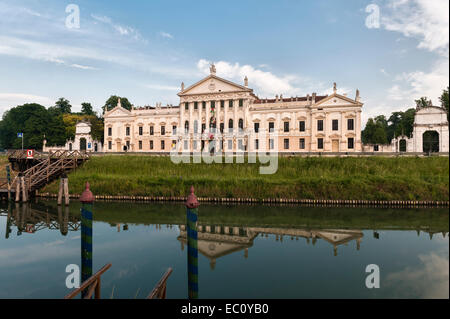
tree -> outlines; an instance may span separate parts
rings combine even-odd
[[[430,100],[426,97],[421,97],[420,99],[416,100],[415,101],[417,107],[420,108],[432,106],[432,101]]]
[[[105,103],[105,104],[102,108],[104,113],[107,111],[111,110],[117,106],[119,97],[121,100],[121,106],[126,109],[129,110],[131,110],[133,106],[126,97],[121,97],[114,95],[112,95]]]
[[[66,99],[62,97],[55,103],[55,107],[59,109],[62,113],[71,113],[71,107],[70,102]]]
[[[81,113],[85,115],[95,115],[94,110],[93,112],[93,108],[91,104],[91,103],[84,102],[80,105],[82,105]]]
[[[444,89],[442,94],[440,98],[441,106],[446,110],[447,114],[448,121],[450,121],[450,116],[449,118],[450,113],[449,106],[449,88],[448,86],[446,90]]]

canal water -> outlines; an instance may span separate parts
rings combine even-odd
[[[198,276],[199,298],[449,298],[449,220],[448,209],[392,209],[241,205],[231,206],[202,204],[199,208],[198,260]],[[102,298],[145,298],[169,266],[174,270],[167,283],[167,298],[188,298],[188,288],[186,232],[185,234],[186,214],[183,204],[96,202],[94,206],[93,241],[93,272],[110,262],[112,266],[102,277]],[[71,291],[66,287],[66,266],[71,264],[81,265],[80,204],[74,201],[69,208],[58,208],[54,202],[42,200],[26,205],[0,203],[0,298],[62,298]],[[380,289],[366,288],[366,266],[376,264],[380,272]]]

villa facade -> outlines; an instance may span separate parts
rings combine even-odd
[[[242,86],[217,76],[215,66],[211,65],[209,76],[186,88],[182,82],[178,106],[163,106],[159,104],[153,107],[139,107],[128,110],[122,107],[120,101],[116,107],[104,114],[105,126],[104,152],[122,152],[126,151],[168,153],[175,147],[178,151],[193,152],[207,151],[240,152],[275,151],[280,153],[323,152],[361,152],[361,117],[362,105],[358,89],[354,99],[337,93],[336,84],[331,95],[320,96],[315,93],[301,97],[286,98],[281,95],[271,99],[260,99],[249,86],[247,76]]]

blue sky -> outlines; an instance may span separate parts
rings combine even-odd
[[[218,75],[241,84],[247,74],[250,86],[262,98],[280,94],[294,96],[315,92],[322,94],[331,93],[333,82],[337,82],[338,92],[354,97],[356,89],[360,90],[364,106],[362,119],[414,106],[414,99],[426,95],[438,104],[438,97],[449,82],[448,63],[449,29],[448,0],[389,0],[367,1],[360,0],[270,1],[259,0],[235,1],[104,1],[0,0],[0,114],[11,107],[33,101],[50,107],[60,96],[71,100],[74,110],[79,110],[82,102],[91,102],[98,111],[109,96],[115,94],[128,97],[134,105],[153,105],[157,102],[179,104],[177,93],[182,81],[188,86],[208,74],[208,62],[216,62]],[[66,6],[76,4],[80,11],[80,28],[66,27]],[[366,19],[375,11],[365,12],[368,5],[376,5],[380,12],[378,24],[369,28]]]

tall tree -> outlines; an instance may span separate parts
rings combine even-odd
[[[59,109],[62,113],[71,113],[71,107],[70,102],[66,99],[62,97],[55,103],[55,107]]]
[[[80,105],[82,105],[81,113],[85,115],[95,115],[94,110],[93,112],[93,108],[91,104],[91,103],[84,102]]]
[[[446,90],[444,89],[442,94],[440,98],[441,105],[447,112],[448,121],[450,121],[450,117],[449,102],[449,88],[448,86]]]
[[[104,113],[116,107],[118,103],[118,99],[120,98],[122,107],[128,110],[131,110],[133,106],[126,97],[121,97],[114,95],[112,95],[105,103],[105,104],[102,108]]]

